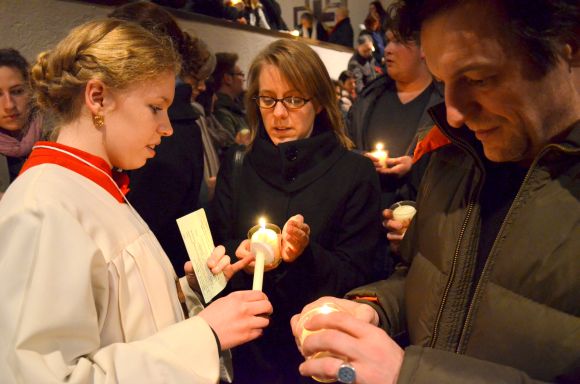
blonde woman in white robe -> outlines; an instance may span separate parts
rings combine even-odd
[[[124,198],[128,181],[116,169],[134,169],[144,165],[147,159],[153,157],[162,137],[173,133],[166,112],[173,99],[175,74],[179,69],[179,60],[170,43],[133,24],[114,19],[87,23],[75,29],[51,51],[40,55],[32,70],[32,84],[40,107],[56,116],[58,131],[56,142],[40,142],[36,144],[20,175],[8,189],[0,204],[0,340],[0,382],[47,383],[162,383],[216,383],[220,375],[220,355],[223,351],[256,338],[268,324],[267,314],[273,310],[266,296],[259,291],[239,291],[219,299],[203,309],[195,293],[196,282],[193,275],[178,280],[170,262],[146,224]],[[214,273],[224,272],[228,278],[245,265],[231,264],[222,247],[216,247],[207,263]]]

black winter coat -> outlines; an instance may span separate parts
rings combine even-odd
[[[293,263],[282,263],[274,270],[264,273],[264,290],[275,308],[270,325],[261,338],[234,351],[236,382],[300,382],[297,365],[303,360],[296,347],[289,323],[291,316],[300,312],[304,305],[324,295],[341,296],[349,289],[371,278],[375,247],[380,233],[379,188],[377,176],[370,160],[341,146],[333,132],[327,131],[313,134],[311,138],[274,145],[263,130],[244,159],[239,185],[234,186],[232,174],[232,152],[222,165],[218,177],[214,202],[212,231],[216,244],[225,244],[230,257],[234,255],[237,247],[261,215],[281,228],[292,215],[302,214],[311,229],[310,243],[302,255]],[[253,276],[241,271],[230,280],[230,288],[234,290],[251,289]],[[238,198],[237,213],[232,212],[233,194]]]
[[[335,26],[329,35],[328,42],[345,46],[349,48],[353,48],[354,34],[352,26],[349,18],[347,17],[336,24]]]

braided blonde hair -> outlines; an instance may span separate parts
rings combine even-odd
[[[41,53],[31,71],[31,81],[37,103],[39,107],[49,113],[60,123],[68,123],[79,116],[83,98],[84,87],[90,79],[99,79],[107,86],[117,90],[124,89],[133,84],[154,78],[160,74],[169,71],[180,73],[180,57],[175,51],[169,39],[154,34],[133,23],[112,19],[89,22],[75,28],[52,50]]]

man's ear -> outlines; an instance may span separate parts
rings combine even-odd
[[[580,47],[578,47],[568,43],[564,45],[564,56],[565,58],[569,63],[571,67],[580,67]]]
[[[103,113],[107,91],[105,84],[100,80],[96,79],[92,79],[87,82],[85,89],[85,104],[89,110],[93,115],[100,115]]]
[[[222,78],[222,84],[231,85],[233,81],[233,76],[228,73],[224,73],[224,74]]]

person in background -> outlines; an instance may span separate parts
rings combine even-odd
[[[308,12],[303,12],[300,18],[300,24],[296,27],[299,32],[299,36],[315,40],[324,41],[328,41],[328,34],[325,29],[323,25],[318,21],[312,13]]]
[[[411,171],[413,151],[418,142],[424,138],[435,124],[428,112],[430,108],[443,101],[443,86],[435,83],[427,67],[420,45],[419,30],[415,31],[409,40],[404,40],[398,29],[398,20],[395,16],[387,32],[388,42],[385,52],[385,59],[387,74],[378,78],[362,91],[348,116],[347,126],[349,134],[358,149],[373,159],[381,184],[381,213],[399,200],[415,200],[417,189],[428,162],[426,159]],[[392,253],[385,234],[380,240],[377,270],[380,271],[378,276],[387,277],[393,270],[397,254]],[[382,143],[388,151],[387,168],[371,155],[377,143]]]
[[[218,120],[214,115],[215,105],[217,98],[215,94],[215,84],[211,76],[206,82],[203,92],[194,98],[192,96],[192,104],[201,115],[197,122],[201,129],[204,151],[204,180],[200,195],[200,205],[207,209],[214,196],[216,180],[222,158],[229,145],[236,140],[227,129],[222,127]]]
[[[217,93],[217,100],[215,106],[215,116],[223,127],[229,131],[236,139],[236,143],[244,143],[247,141],[248,129],[245,110],[238,100],[244,91],[244,87],[245,75],[237,63],[239,58],[236,53],[220,52],[216,54],[216,66],[212,76],[215,82]]]
[[[329,34],[328,42],[331,43],[342,45],[348,48],[353,48],[353,44],[354,34],[349,15],[349,10],[345,7],[338,7],[335,12],[336,17],[335,24],[333,28]]]
[[[387,12],[382,5],[381,1],[371,1],[369,4],[369,10],[368,15],[378,20],[379,20],[381,32],[384,34],[388,28],[389,22],[389,16]]]
[[[380,77],[363,90],[352,109],[347,124],[349,135],[354,142],[357,149],[367,153],[372,152],[375,148],[376,143],[383,143],[389,152],[388,167],[384,168],[375,160],[375,164],[381,179],[382,193],[382,209],[387,208],[396,202],[398,191],[408,181],[404,177],[410,169],[414,149],[419,140],[423,139],[434,125],[428,110],[443,101],[443,86],[434,81],[428,69],[421,49],[419,31],[415,31],[409,40],[404,40],[398,29],[398,21],[395,17],[387,32],[388,42],[385,52],[385,59],[387,74]]]
[[[340,294],[365,281],[369,281],[372,273],[372,258],[380,231],[380,219],[378,215],[379,189],[377,176],[370,159],[348,150],[352,144],[346,136],[333,85],[321,59],[308,45],[299,41],[280,39],[267,46],[254,60],[250,68],[247,99],[247,107],[252,140],[241,162],[235,165],[234,160],[237,151],[230,151],[221,165],[212,206],[212,233],[217,242],[223,244],[240,259],[252,258],[247,232],[262,215],[281,228],[281,264],[264,274],[263,288],[276,309],[271,318],[271,324],[260,339],[248,346],[233,351],[235,383],[298,383],[300,378],[296,370],[301,358],[295,349],[292,335],[288,326],[292,314],[314,298],[332,292]],[[252,274],[239,273],[230,281],[229,289],[249,289],[252,285]]]
[[[174,134],[166,138],[156,151],[157,155],[144,166],[130,172],[131,188],[127,197],[155,234],[171,261],[175,270],[181,272],[189,257],[176,222],[178,218],[188,214],[199,208],[199,196],[203,175],[203,147],[200,129],[196,122],[200,115],[191,105],[191,94],[203,86],[203,81],[211,72],[214,63],[208,48],[202,41],[183,32],[171,14],[162,8],[150,2],[139,1],[126,4],[115,9],[108,17],[136,22],[145,28],[168,37],[180,55],[183,65],[175,83],[175,98],[168,111]]]
[[[384,52],[386,44],[387,43],[385,34],[381,26],[379,19],[372,15],[368,15],[365,19],[364,22],[365,29],[361,31],[361,35],[368,35],[372,38],[374,50],[373,51],[373,56],[375,59],[376,65],[382,69],[384,66]]]
[[[333,85],[335,89],[336,96],[338,105],[343,117],[346,125],[347,116],[349,111],[352,106],[352,102],[347,91],[343,87],[341,83],[337,80],[332,80]]]
[[[377,70],[377,63],[374,58],[373,53],[373,44],[372,37],[367,34],[361,34],[357,41],[356,51],[350,59],[348,63],[348,70],[354,75],[355,81],[355,89],[357,94],[361,93],[364,87],[380,75],[380,74]]]
[[[356,91],[356,81],[354,75],[351,71],[345,70],[340,73],[338,81],[339,80],[343,88],[347,93],[352,102],[356,101],[357,96]]]
[[[43,119],[32,102],[29,84],[29,67],[25,58],[17,50],[10,48],[2,48],[0,52],[0,199],[10,183],[16,178],[34,143],[40,139]]]
[[[575,0],[536,0],[531,7],[523,7],[520,1],[407,0],[399,3],[402,35],[410,39],[413,30],[421,29],[421,44],[430,72],[445,84],[445,102],[431,110],[436,124],[447,141],[434,148],[418,194],[416,214],[401,243],[403,262],[390,278],[351,291],[346,297],[359,301],[333,300],[351,313],[314,317],[305,327],[313,331],[327,330],[309,335],[301,346],[304,357],[325,350],[343,358],[309,359],[300,368],[301,374],[329,379],[349,376],[343,382],[364,384],[381,383],[580,383],[580,257],[580,95],[575,88],[572,67],[580,62],[580,3]],[[295,328],[300,316],[292,319]]]
[[[124,197],[128,179],[115,169],[136,169],[153,157],[161,140],[173,133],[166,111],[173,100],[175,76],[179,73],[180,59],[169,40],[125,20],[107,19],[86,23],[72,30],[53,50],[40,54],[32,70],[32,85],[39,107],[55,116],[56,142],[37,142],[18,178],[11,184],[0,203],[0,276],[6,289],[0,290],[0,357],[0,381],[4,383],[79,382],[105,383],[168,382],[216,383],[220,375],[220,356],[230,348],[258,337],[270,321],[259,314],[272,312],[272,307],[263,293],[254,291],[236,292],[216,300],[205,308],[201,305],[198,284],[192,270],[180,281],[153,233]],[[224,273],[227,280],[245,264],[231,264],[222,247],[216,247],[207,260],[212,273]]]
[[[269,30],[273,29],[270,25],[263,6],[262,2],[259,0],[245,0],[244,17],[248,22],[249,25]]]

